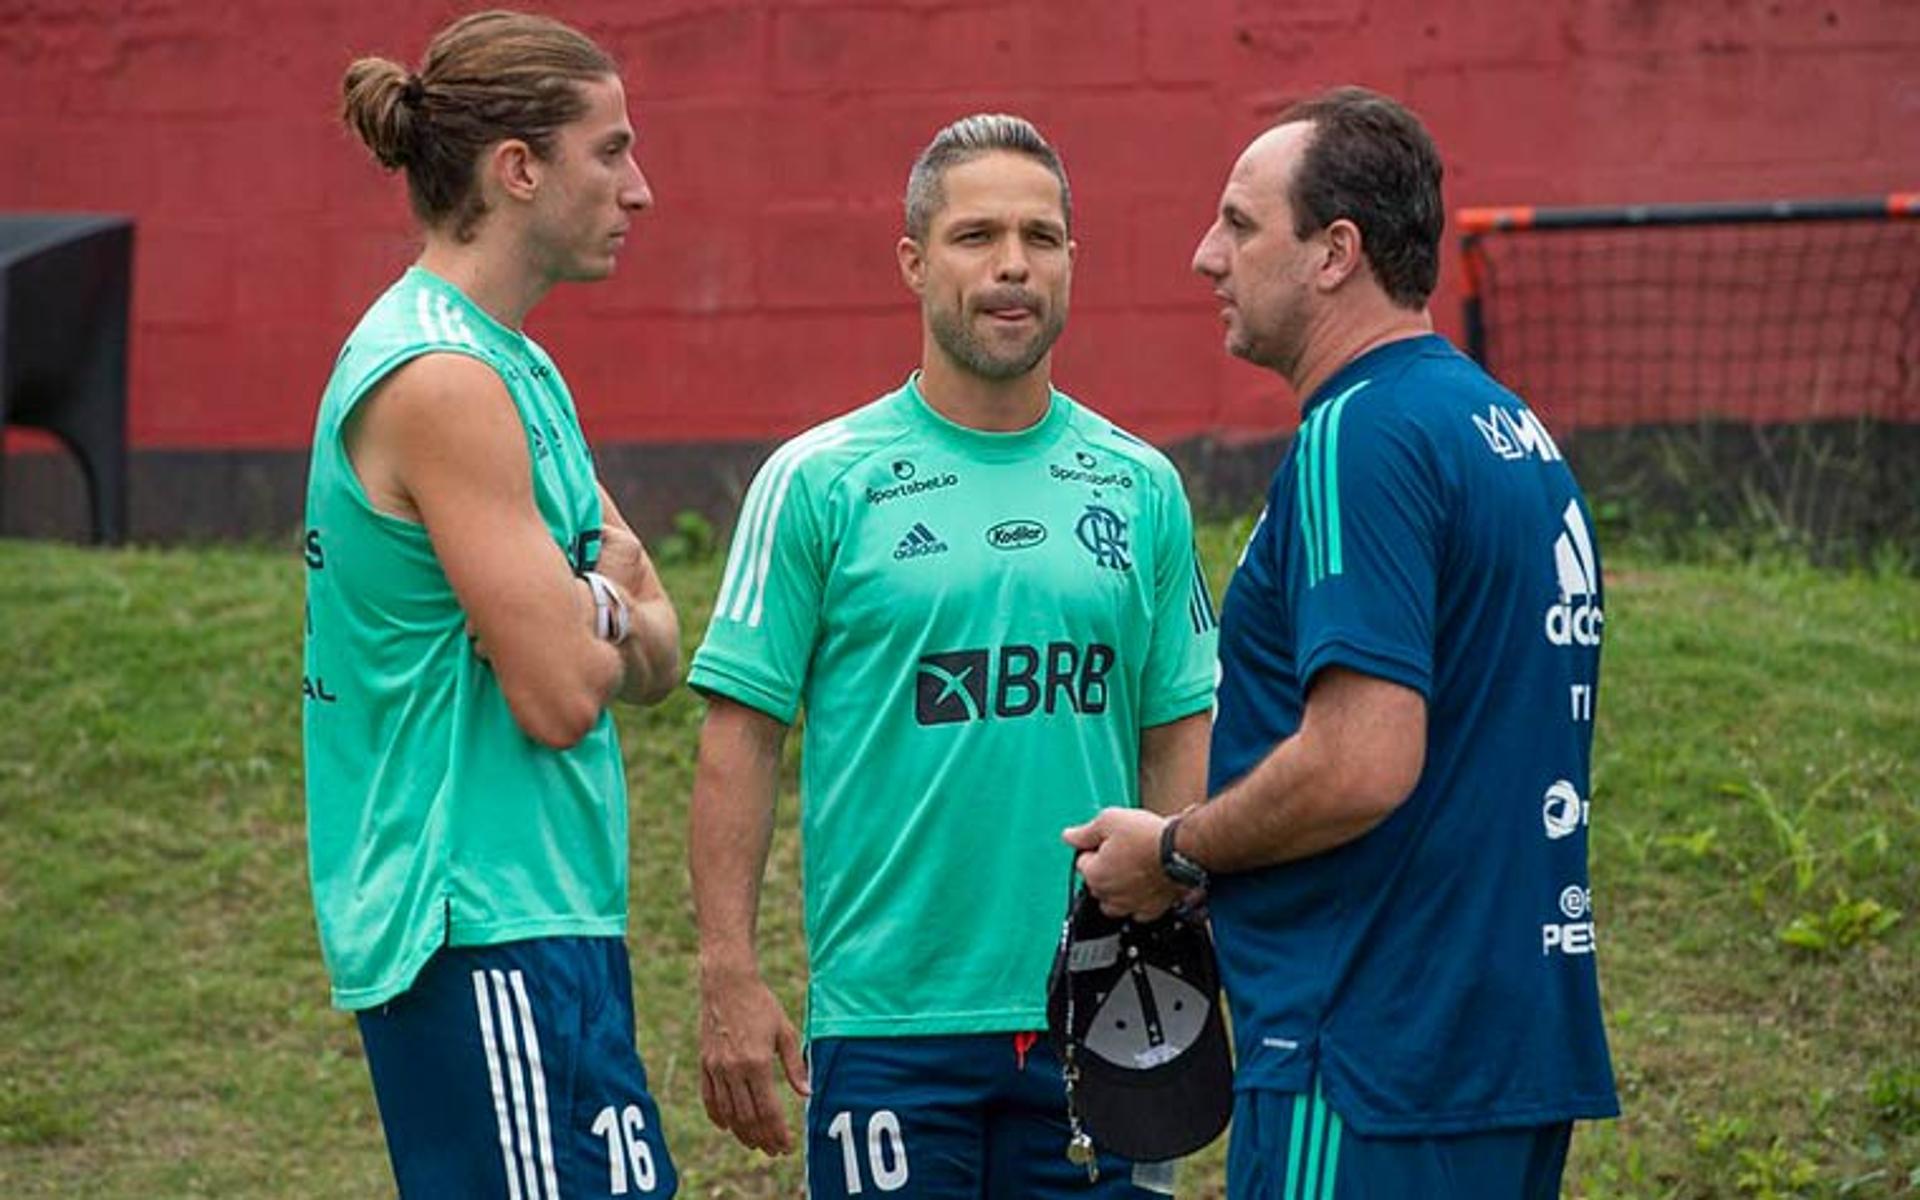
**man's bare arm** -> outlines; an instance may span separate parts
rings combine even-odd
[[[1177,847],[1213,872],[1250,869],[1318,854],[1361,837],[1386,819],[1411,793],[1424,766],[1427,715],[1424,697],[1407,687],[1337,666],[1316,675],[1299,730],[1272,750],[1260,764],[1183,822],[1177,836]]]
[[[1426,705],[1419,693],[1389,682],[1338,667],[1316,675],[1300,730],[1277,746],[1252,772],[1180,820],[1175,847],[1212,873],[1246,870],[1321,853],[1364,835],[1391,814],[1410,794],[1424,765]],[[1110,807],[1089,823],[1063,831],[1064,840],[1082,852],[1077,861],[1085,879],[1108,913],[1151,919],[1178,899],[1179,889],[1160,868],[1159,843],[1166,819],[1152,812]]]
[[[594,635],[591,594],[545,526],[534,499],[524,431],[504,384],[490,367],[463,354],[429,354],[408,362],[359,403],[346,443],[356,472],[376,508],[424,525],[433,549],[485,652],[516,722],[533,739],[557,749],[575,744],[593,728],[624,673],[619,653]]]
[[[776,1057],[793,1088],[804,1095],[809,1089],[797,1031],[760,975],[755,945],[758,905],[772,833],[781,750],[788,726],[735,701],[713,696],[702,732],[690,817],[689,856],[700,951],[702,1097],[710,1120],[749,1147],[774,1155],[790,1151],[793,1140],[772,1074]]]
[[[1210,713],[1204,712],[1141,730],[1139,781],[1141,806],[1162,815],[1174,814],[1205,798],[1208,745],[1211,727]]]

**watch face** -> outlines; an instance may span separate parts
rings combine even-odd
[[[1203,869],[1176,851],[1169,858],[1164,865],[1164,872],[1176,882],[1189,887],[1201,886],[1206,880],[1206,875]]]

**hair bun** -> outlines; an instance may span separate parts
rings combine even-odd
[[[351,63],[342,80],[342,117],[386,169],[405,167],[412,155],[423,118],[419,105],[424,97],[424,83],[398,64],[384,58],[368,57]]]

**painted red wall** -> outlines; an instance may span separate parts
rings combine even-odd
[[[1884,192],[1920,188],[1920,5],[1910,0],[1442,0],[1064,0],[1047,3],[569,0],[552,9],[602,40],[623,63],[658,208],[644,219],[613,282],[557,292],[530,325],[567,369],[591,436],[600,441],[679,441],[782,436],[891,386],[915,363],[918,322],[893,266],[899,195],[910,158],[940,124],[972,110],[1006,109],[1032,116],[1062,149],[1074,187],[1080,256],[1072,321],[1057,357],[1058,380],[1149,437],[1269,432],[1292,424],[1282,385],[1223,356],[1213,303],[1186,265],[1234,154],[1278,101],[1336,82],[1361,82],[1401,96],[1426,117],[1447,159],[1449,204],[1596,203]],[[411,0],[138,4],[117,0],[7,6],[0,58],[0,209],[128,212],[138,219],[132,397],[134,438],[141,447],[299,447],[336,347],[364,305],[412,256],[402,185],[382,175],[334,117],[340,73],[361,52],[413,61],[450,8]],[[1444,331],[1458,330],[1452,245],[1434,309]]]

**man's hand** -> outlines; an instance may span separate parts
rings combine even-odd
[[[627,603],[632,632],[621,650],[625,674],[620,691],[621,700],[640,705],[653,705],[665,699],[679,683],[681,675],[679,618],[643,543],[620,512],[610,493],[600,484],[603,519],[599,552],[594,570],[614,585]]]
[[[702,974],[700,1027],[703,1101],[710,1120],[718,1127],[731,1133],[744,1145],[771,1155],[784,1155],[793,1149],[793,1140],[773,1076],[773,1059],[779,1057],[789,1085],[801,1096],[810,1095],[810,1085],[798,1035],[779,1002],[756,972],[738,971],[725,974]]]
[[[1166,876],[1160,864],[1159,841],[1166,818],[1142,808],[1106,808],[1089,823],[1064,829],[1063,840],[1080,851],[1075,864],[1106,915],[1115,917],[1126,916],[1142,921],[1156,919],[1184,897],[1184,888]]]
[[[600,551],[596,567],[600,573],[620,586],[626,593],[637,598],[646,594],[654,572],[650,559],[639,537],[626,525],[610,523],[602,525]]]

